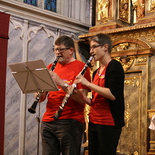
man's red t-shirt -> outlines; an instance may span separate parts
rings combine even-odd
[[[56,72],[61,79],[65,82],[71,85],[74,81],[76,76],[80,73],[83,68],[85,64],[84,63],[77,60],[74,61],[69,63],[65,65],[61,65],[60,63],[57,63],[54,72]],[[66,94],[66,92],[59,87],[57,87],[61,90],[57,91],[52,91],[48,93],[48,99],[46,107],[46,112],[44,113],[42,121],[49,122],[54,120],[53,116],[54,116],[56,111],[58,110],[60,105],[61,105],[63,99]],[[59,118],[60,119],[74,119],[78,121],[83,123],[84,121],[84,109],[85,105],[84,104],[82,105],[78,103],[70,98],[69,98]],[[88,68],[84,76],[90,81],[90,72]],[[88,89],[88,88],[78,83],[76,88],[81,89]],[[51,68],[52,64],[51,64],[46,67],[49,69]]]

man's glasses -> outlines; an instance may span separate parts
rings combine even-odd
[[[68,49],[70,49],[70,47],[66,48],[53,48],[53,51],[56,52],[57,51],[61,53]]]
[[[98,45],[92,45],[94,46],[90,47],[90,50],[92,50],[100,46],[103,46],[100,44]]]

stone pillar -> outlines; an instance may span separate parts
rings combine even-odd
[[[71,7],[72,11],[71,18],[75,18],[75,1],[77,0],[72,0],[72,6]]]
[[[79,20],[80,18],[80,12],[81,10],[80,9],[81,5],[80,4],[81,0],[76,0],[75,3],[75,10],[74,8],[75,15],[75,19]],[[84,15],[85,17],[85,14]]]
[[[81,7],[80,16],[80,21],[84,22],[85,24],[86,16],[86,0],[81,0],[80,3],[80,9]]]
[[[61,14],[61,3],[63,3],[63,1],[61,0],[57,0],[56,5],[56,12],[59,14]]]

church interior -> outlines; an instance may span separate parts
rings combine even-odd
[[[40,119],[45,110],[45,101],[37,106],[36,110],[36,114],[31,114],[27,109],[31,106],[34,101],[34,97],[32,93],[23,93],[13,76],[8,65],[14,63],[37,60],[42,59],[46,65],[55,60],[54,52],[52,52],[54,42],[58,36],[67,35],[74,39],[76,47],[75,58],[84,62],[89,58],[89,49],[88,38],[98,33],[104,33],[109,35],[112,39],[113,45],[111,56],[122,64],[125,75],[124,88],[125,102],[125,122],[117,150],[118,154],[125,155],[151,155],[155,154],[155,83],[155,0],[8,0],[0,0],[0,50],[1,54],[0,61],[1,75],[0,92],[1,96],[0,141],[0,155],[41,155]],[[87,155],[87,130],[85,130],[83,143],[81,147],[81,155]],[[97,67],[96,63],[93,69]],[[86,113],[90,110],[87,108]]]

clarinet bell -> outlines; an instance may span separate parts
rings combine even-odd
[[[34,102],[30,108],[28,108],[28,110],[29,112],[34,114],[35,112],[36,114],[36,109],[38,102],[39,101],[34,101]]]

